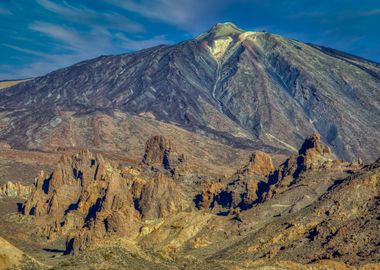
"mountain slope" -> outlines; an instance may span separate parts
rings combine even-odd
[[[0,81],[0,89],[7,88],[18,84],[19,83],[27,81],[28,79],[24,80],[12,80]]]
[[[0,238],[0,269],[16,269],[14,270],[21,269],[47,269],[49,268],[42,264],[30,257],[14,246],[12,245],[1,237]]]
[[[101,113],[115,119],[118,113],[142,116],[177,125],[235,146],[255,148],[271,152],[280,150],[294,152],[302,142],[303,138],[313,132],[320,133],[324,141],[330,145],[337,156],[348,160],[358,156],[368,161],[374,161],[380,154],[379,144],[380,126],[380,68],[378,64],[329,49],[307,44],[265,32],[246,32],[229,23],[216,25],[207,32],[194,39],[171,46],[160,46],[128,54],[113,56],[104,56],[77,64],[0,91],[0,119],[4,128],[0,132],[0,139],[20,148],[32,148],[51,147],[52,132],[66,124],[66,131],[74,130],[66,120],[65,115],[81,118]],[[95,134],[93,123],[85,121],[83,128]],[[97,145],[89,143],[93,147],[107,148],[101,137]],[[68,138],[60,143],[64,146],[71,146]]]

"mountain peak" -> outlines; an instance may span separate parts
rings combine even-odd
[[[213,26],[210,30],[210,31],[217,32],[221,32],[240,33],[245,32],[245,31],[234,24],[230,22],[226,22],[222,23],[218,23]]]
[[[209,38],[213,38],[213,39],[225,36],[230,36],[243,33],[245,32],[244,30],[238,27],[234,24],[230,22],[226,22],[222,23],[218,23],[216,24],[206,32],[202,34],[198,37],[198,39]]]

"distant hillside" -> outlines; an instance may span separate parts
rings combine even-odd
[[[25,81],[26,81],[30,79],[26,79],[24,80],[12,80],[0,81],[0,89],[1,89],[13,86]]]

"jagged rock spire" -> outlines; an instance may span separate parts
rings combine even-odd
[[[266,197],[267,199],[273,197],[275,193],[280,193],[288,189],[292,185],[298,182],[303,173],[309,170],[315,170],[324,168],[331,166],[335,161],[339,166],[339,161],[336,160],[329,147],[322,142],[319,134],[315,133],[308,137],[307,137],[299,150],[297,155],[292,155],[270,176],[269,185],[273,184],[270,189]]]
[[[250,157],[249,162],[246,166],[245,168],[247,168],[252,172],[258,174],[258,175],[267,176],[272,172],[274,171],[274,166],[272,160],[270,156],[264,152],[260,151],[255,151]]]
[[[145,153],[142,160],[142,163],[151,166],[155,166],[162,167],[168,170],[173,170],[179,165],[184,163],[184,154],[178,154],[174,146],[170,140],[160,135],[154,136],[147,140],[145,147]]]
[[[312,149],[318,153],[319,154],[325,156],[329,156],[332,154],[330,148],[322,143],[321,140],[320,135],[316,133],[314,133],[306,139],[299,150],[299,155],[307,155],[307,152]]]
[[[50,176],[40,173],[31,194],[23,206],[24,214],[34,216],[34,221],[40,225],[44,235],[52,239],[58,236],[66,235],[68,239],[66,246],[68,252],[86,249],[95,239],[101,239],[109,234],[116,234],[120,236],[134,237],[138,236],[141,221],[147,218],[152,219],[162,218],[187,207],[180,188],[168,173],[148,170],[144,167],[133,168],[129,167],[121,168],[114,162],[87,150],[83,150],[71,156],[65,155],[61,158],[54,171]],[[161,163],[170,167],[173,163],[171,156],[173,151],[170,141],[156,135],[147,144],[147,154],[142,161],[151,164]],[[168,162],[164,162],[167,158]]]

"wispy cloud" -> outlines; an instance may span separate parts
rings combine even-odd
[[[67,20],[71,21],[88,26],[97,26],[101,25],[111,29],[116,29],[124,31],[131,32],[135,33],[144,31],[144,28],[142,24],[135,22],[120,14],[115,12],[103,11],[99,11],[83,6],[74,6],[69,4],[64,0],[61,5],[48,0],[37,0],[37,3],[45,9],[49,11],[59,15],[63,17]]]
[[[0,45],[11,50],[34,57],[27,57],[32,62],[26,63],[14,70],[14,68],[9,68],[9,64],[0,65],[0,79],[4,79],[28,77],[42,75],[59,68],[65,67],[80,61],[90,59],[102,55],[120,53],[137,50],[165,43],[173,43],[162,35],[144,38],[143,34],[145,30],[142,24],[132,21],[124,15],[114,11],[101,9],[97,10],[79,5],[72,5],[65,1],[59,3],[48,0],[36,0],[37,6],[51,13],[55,17],[48,16],[44,16],[45,19],[31,21],[26,27],[30,36],[14,35]],[[0,14],[7,13],[0,6]],[[65,22],[64,24],[57,22],[57,18]],[[138,38],[132,35],[140,34]],[[44,40],[42,44],[38,41]],[[33,35],[35,39],[30,39]],[[23,57],[15,57],[20,59]]]
[[[194,0],[190,1],[186,0],[158,0],[154,1],[146,0],[139,1],[133,0],[129,1],[107,0],[102,0],[104,1],[124,9],[138,14],[144,17],[161,21],[186,30],[190,32],[199,31],[199,24],[207,24],[211,21],[214,21],[220,11],[224,9],[228,5],[228,1],[224,0],[211,0],[207,1],[201,0]],[[241,0],[236,0],[236,2],[241,2]]]
[[[13,13],[8,9],[1,7],[0,8],[0,15],[12,15]]]
[[[369,16],[380,15],[380,9],[374,9],[370,10],[364,11],[360,13],[360,16]]]
[[[82,17],[83,19],[96,15],[96,14],[97,13],[92,10],[85,7],[78,8],[70,5],[65,1],[62,2],[63,5],[57,4],[51,1],[47,0],[37,0],[37,3],[43,7],[47,10],[59,14],[63,16],[74,17]]]
[[[0,78],[4,79],[30,77],[41,75],[60,68],[65,67],[80,61],[96,57],[100,55],[119,53],[137,50],[162,44],[174,43],[169,40],[164,35],[160,35],[145,39],[137,39],[128,38],[126,34],[122,32],[118,32],[115,34],[110,33],[106,28],[98,26],[94,27],[90,32],[83,33],[79,32],[75,29],[60,25],[46,22],[37,21],[31,24],[28,28],[43,35],[47,43],[49,38],[56,51],[61,53],[44,52],[37,50],[30,49],[6,43],[0,45],[33,56],[37,56],[39,60],[26,64],[15,71],[11,71],[8,66],[4,65],[0,65]],[[6,72],[3,70],[10,70]]]
[[[3,43],[2,45],[9,48],[28,54],[41,57],[47,59],[54,59],[52,58],[51,58],[51,54],[43,53],[39,51],[35,50],[33,50],[9,44]]]
[[[171,44],[174,42],[172,41],[167,39],[165,35],[161,35],[155,36],[149,39],[137,40],[133,40],[128,38],[122,33],[118,33],[114,36],[117,38],[121,41],[122,41],[122,46],[127,49],[133,51],[138,50],[143,48],[147,48],[159,45],[166,44]]]
[[[87,40],[81,35],[73,30],[55,24],[43,22],[36,22],[31,24],[29,28],[34,31],[37,31],[50,37],[57,40],[62,42],[70,46],[70,49],[75,50],[79,50],[88,45]]]
[[[144,16],[159,19],[163,21],[172,22],[181,25],[190,21],[195,17],[193,11],[196,5],[198,6],[197,1],[171,0],[159,0],[154,2],[150,1],[143,1],[139,2],[133,1],[116,1],[113,0],[109,1],[121,6],[126,9],[140,14]]]
[[[100,27],[94,28],[88,33],[80,33],[73,29],[55,24],[43,22],[36,22],[30,25],[30,29],[37,31],[57,41],[61,47],[81,55],[86,55],[93,56],[108,52],[111,53],[116,47],[124,48],[124,50],[137,50],[161,44],[168,44],[173,42],[167,39],[165,35],[160,35],[145,39],[132,39],[127,37],[122,31],[112,35],[106,28]],[[117,45],[110,40],[116,41]]]

